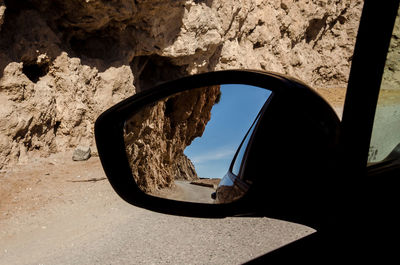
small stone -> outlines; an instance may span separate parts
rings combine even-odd
[[[91,156],[91,151],[90,147],[86,146],[79,146],[74,150],[72,158],[73,161],[84,161],[88,160]]]

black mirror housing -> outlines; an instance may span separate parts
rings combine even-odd
[[[216,218],[239,215],[265,216],[314,225],[315,218],[310,216],[321,209],[321,204],[330,201],[333,187],[330,175],[337,162],[337,142],[340,130],[340,121],[332,108],[318,94],[301,82],[279,74],[254,71],[228,70],[190,76],[165,83],[137,94],[119,103],[100,115],[95,124],[96,143],[103,168],[114,190],[128,203],[151,210],[168,214],[197,217]],[[151,196],[141,191],[134,180],[126,154],[123,133],[124,121],[134,112],[153,102],[179,92],[201,87],[212,86],[222,84],[241,84],[261,87],[272,91],[273,97],[260,123],[250,146],[244,174],[253,175],[254,184],[247,194],[238,200],[231,203],[218,205],[175,201]]]

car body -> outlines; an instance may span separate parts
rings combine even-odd
[[[239,146],[231,162],[228,170],[219,183],[215,193],[212,194],[212,198],[214,199],[216,203],[228,203],[240,198],[245,194],[246,194],[249,188],[252,184],[252,179],[245,179],[242,173],[246,164],[247,157],[248,151],[248,147],[251,145],[253,134],[256,129],[259,120],[268,105],[269,101],[267,100],[250,127],[247,132]]]

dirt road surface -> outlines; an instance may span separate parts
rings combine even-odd
[[[194,202],[212,204],[214,203],[214,201],[211,197],[211,194],[216,190],[209,187],[200,186],[198,185],[194,185],[187,181],[175,181],[175,185],[182,191],[180,197],[174,199],[178,200],[190,202]]]
[[[115,194],[105,177],[98,158],[94,157],[85,162],[72,162],[71,154],[67,153],[37,160],[0,172],[0,264],[240,264],[315,231],[305,226],[267,218],[243,218],[201,219],[171,216],[152,212],[127,204]]]

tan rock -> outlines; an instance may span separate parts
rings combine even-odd
[[[31,0],[31,8],[19,10],[14,3],[7,7],[4,1],[0,0],[0,100],[4,109],[0,113],[1,150],[0,168],[6,165],[37,155],[43,156],[73,148],[79,144],[93,146],[93,124],[98,115],[108,107],[137,92],[162,82],[189,74],[221,69],[250,68],[277,72],[292,75],[313,86],[329,88],[346,86],[363,0],[332,1],[288,0],[219,0],[209,1],[117,0],[112,2],[97,0],[85,1]],[[7,14],[7,24],[3,18]],[[6,8],[13,11],[5,13]]]
[[[144,191],[151,193],[163,188],[172,186],[174,179],[182,179],[189,180],[198,179],[197,174],[192,163],[183,153],[184,149],[197,137],[202,135],[206,125],[211,117],[211,110],[220,93],[219,86],[215,87],[201,88],[180,93],[150,105],[132,116],[126,123],[124,136],[127,154],[129,159],[133,175],[140,188]]]

